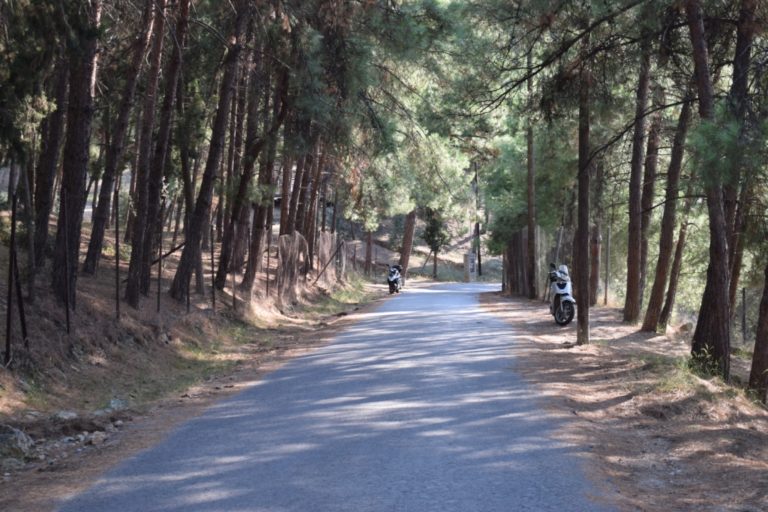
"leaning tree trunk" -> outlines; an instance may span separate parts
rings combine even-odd
[[[765,269],[765,282],[760,306],[757,326],[757,330],[748,387],[756,392],[760,400],[764,403],[768,403],[768,264]]]
[[[410,256],[412,252],[413,243],[415,231],[417,213],[415,208],[407,214],[405,221],[404,231],[401,254],[399,260],[399,265],[401,265],[403,278],[407,277],[407,273]]]
[[[102,177],[102,183],[96,208],[93,217],[93,222],[90,239],[86,256],[82,269],[85,274],[95,274],[102,251],[105,230],[108,223],[115,179],[124,153],[126,136],[138,78],[140,74],[145,53],[149,44],[154,18],[154,0],[146,0],[142,20],[142,29],[133,46],[133,51],[130,65],[128,69],[117,118],[109,146],[106,153],[106,163]]]
[[[587,269],[589,268],[590,194],[590,103],[589,72],[585,65],[581,71],[579,97],[578,150],[578,226],[574,253],[578,255],[577,263],[580,269],[575,276],[576,280],[577,322],[577,344],[581,345],[588,344],[590,340],[589,325],[589,273]]]
[[[672,151],[668,169],[665,201],[661,224],[661,231],[659,245],[659,251],[655,275],[643,324],[641,330],[648,332],[653,332],[659,329],[660,317],[667,278],[669,274],[669,266],[674,247],[674,231],[676,223],[676,210],[682,164],[685,148],[685,142],[691,115],[691,101],[686,101],[682,106],[673,142]],[[663,328],[666,329],[666,321]]]
[[[643,179],[641,203],[641,242],[640,265],[640,296],[642,305],[647,278],[649,236],[655,193],[655,183],[657,172],[660,135],[662,118],[660,110],[652,116],[648,137]],[[664,103],[663,92],[655,92],[654,107]]]
[[[35,255],[35,265],[39,268],[43,266],[48,242],[49,219],[53,204],[53,186],[56,173],[63,134],[69,78],[69,70],[66,59],[62,55],[57,63],[55,76],[54,95],[57,107],[46,119],[43,125],[45,127],[42,144],[42,150],[39,160],[35,180],[35,235],[34,239]]]
[[[185,300],[189,293],[189,283],[194,267],[200,258],[202,232],[210,213],[215,177],[221,160],[234,85],[236,67],[238,63],[241,50],[242,36],[249,12],[248,1],[240,0],[237,4],[237,11],[234,32],[234,40],[228,50],[224,65],[224,71],[220,87],[218,105],[213,124],[207,160],[194,210],[191,216],[189,226],[186,232],[186,241],[170,291],[172,297],[180,301]]]
[[[308,155],[304,154],[298,159],[294,175],[290,201],[290,205],[288,209],[288,217],[286,221],[286,234],[291,234],[295,231],[298,207],[299,197],[301,190],[301,184],[304,178],[305,170],[308,159]]]
[[[141,136],[139,146],[138,165],[136,171],[135,214],[131,239],[132,248],[127,277],[125,294],[126,302],[134,308],[138,308],[141,290],[142,260],[144,252],[144,237],[148,221],[150,168],[152,153],[152,141],[156,112],[157,94],[163,50],[166,12],[165,12],[166,0],[159,0],[156,7],[158,11],[154,28],[149,72],[147,76],[147,87],[143,106]]]
[[[85,6],[81,6],[78,12],[88,17],[80,21],[85,29],[79,32],[81,39],[70,50],[70,85],[67,118],[67,136],[64,148],[60,207],[52,271],[52,286],[55,296],[62,302],[67,301],[74,306],[81,229],[86,190],[86,182],[92,123],[94,112],[94,97],[98,63],[98,46],[102,4],[100,0],[93,0]]]
[[[166,166],[167,157],[173,119],[174,108],[183,58],[183,47],[185,43],[190,9],[190,0],[180,0],[172,56],[165,74],[165,90],[163,102],[160,112],[160,122],[158,130],[155,136],[156,142],[149,178],[148,189],[147,221],[145,229],[141,267],[140,284],[141,292],[145,294],[149,293],[151,267],[158,241],[162,241],[163,226],[160,216],[162,198],[163,178]]]
[[[756,0],[742,0],[737,30],[737,38],[733,69],[733,80],[729,96],[729,106],[735,120],[740,123],[739,143],[743,143],[744,137],[745,116],[748,100],[749,71],[751,59],[751,47],[757,25],[755,22]],[[724,189],[725,213],[729,229],[729,244],[730,280],[729,303],[734,304],[740,276],[744,247],[744,234],[748,226],[749,212],[751,204],[753,177],[751,172],[742,179],[738,200],[734,205],[737,186],[728,184]],[[732,167],[736,173],[736,178],[742,175],[743,163],[739,158]],[[732,184],[739,181],[731,179]]]
[[[728,242],[723,203],[722,179],[716,168],[705,169],[705,190],[709,219],[710,244],[707,278],[693,339],[692,354],[696,356],[710,357],[717,363],[719,371],[727,381],[730,376],[730,319],[728,298],[729,288]],[[703,14],[699,0],[687,0],[685,6],[690,34],[699,100],[699,110],[702,121],[708,123],[714,122],[714,91],[709,69],[707,45],[704,31]]]
[[[265,133],[258,138],[259,110],[259,97],[255,87],[249,103],[249,109],[243,170],[234,200],[230,218],[223,237],[220,261],[216,277],[216,286],[222,289],[231,265],[231,259],[236,229],[244,233],[248,225],[237,225],[240,219],[244,218],[243,211],[247,205],[247,197],[250,183],[252,180],[256,162],[263,150],[276,136],[285,118],[286,110],[284,102],[288,87],[288,75],[285,70],[280,73],[280,78],[276,87],[273,100],[273,115],[270,126],[265,126]],[[262,191],[271,187],[273,169],[268,157],[260,167],[259,182]],[[262,203],[264,198],[261,199],[254,223],[259,226],[259,239],[261,235],[261,229],[266,219],[266,209]],[[247,277],[250,289],[255,278],[255,272],[258,267],[257,261],[253,268],[250,261],[247,269],[253,272],[244,277],[243,287]],[[268,85],[271,80],[271,71],[268,66],[264,79]],[[264,103],[269,106],[269,86],[265,90]],[[251,250],[251,256],[260,259],[260,255]],[[260,253],[261,239],[256,241],[259,247],[256,252]],[[272,204],[271,191],[268,203]],[[254,76],[252,82],[257,83],[257,77]]]
[[[638,320],[641,307],[641,264],[640,260],[642,239],[641,230],[642,215],[641,196],[645,128],[645,111],[647,107],[650,75],[651,39],[645,34],[641,42],[640,68],[636,96],[636,104],[629,187],[629,215],[627,261],[627,275],[626,294],[623,321],[632,323]]]

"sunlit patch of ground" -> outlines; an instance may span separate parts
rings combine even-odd
[[[572,418],[562,436],[592,448],[592,478],[619,490],[623,499],[618,504],[622,510],[664,511],[677,510],[757,511],[768,510],[768,411],[748,399],[742,391],[713,379],[703,379],[690,371],[686,362],[688,343],[681,337],[639,333],[638,327],[623,324],[618,309],[595,308],[590,311],[592,345],[576,346],[575,323],[562,329],[555,324],[544,303],[505,297],[495,293],[482,295],[483,307],[505,319],[518,335],[519,344],[510,348],[516,355],[515,369],[533,383],[549,398],[547,402],[555,413]]]

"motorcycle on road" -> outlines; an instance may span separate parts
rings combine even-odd
[[[402,270],[402,266],[398,265],[389,266],[387,281],[389,288],[389,293],[392,294],[396,293],[400,293],[403,285],[402,275],[401,274]]]

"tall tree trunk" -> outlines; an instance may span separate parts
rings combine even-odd
[[[280,226],[279,235],[283,235],[288,233],[288,224],[290,207],[291,177],[294,161],[290,154],[284,154],[282,162],[281,193],[280,212]],[[284,135],[284,140],[283,147],[286,148],[286,142],[290,133],[287,126]]]
[[[63,168],[60,212],[66,212],[60,215],[58,221],[52,273],[52,289],[57,299],[64,303],[67,298],[71,306],[75,304],[79,249],[83,212],[85,201],[85,188],[89,155],[89,147],[94,110],[95,87],[98,65],[98,43],[102,4],[100,0],[92,0],[79,8],[78,15],[86,18],[78,21],[84,30],[79,31],[80,39],[70,50],[70,83],[67,119],[67,135],[63,156]]]
[[[49,229],[49,219],[53,204],[54,180],[58,166],[59,156],[63,134],[65,115],[67,108],[67,96],[69,80],[69,69],[66,57],[61,56],[57,62],[55,74],[54,96],[57,107],[47,118],[43,124],[45,128],[42,144],[42,150],[39,160],[35,180],[35,236],[34,240],[35,252],[35,265],[40,269],[44,264],[44,260],[47,248]]]
[[[128,68],[117,118],[106,155],[106,163],[102,177],[102,182],[97,205],[94,212],[92,230],[85,261],[82,269],[84,274],[95,274],[102,251],[105,230],[108,224],[115,177],[124,154],[126,136],[137,83],[146,51],[149,44],[154,18],[153,0],[146,0],[142,20],[141,31],[134,42],[131,62]]]
[[[590,306],[595,306],[598,298],[598,290],[600,278],[600,269],[602,245],[602,237],[604,210],[603,205],[604,175],[604,161],[601,157],[596,163],[595,168],[595,176],[593,188],[594,192],[595,218],[590,241],[590,273],[589,278]]]
[[[321,185],[322,179],[321,179],[326,159],[326,151],[322,145],[321,147],[318,160],[315,170],[311,185],[311,189],[308,194],[309,195],[304,224],[304,231],[308,242],[309,268],[314,268],[314,262],[316,234],[317,203],[318,193]]]
[[[643,300],[647,279],[649,234],[655,195],[655,183],[657,172],[660,135],[662,120],[661,110],[651,116],[650,126],[648,134],[647,149],[645,159],[641,204],[641,242],[640,265],[640,293],[641,305]],[[654,106],[658,106],[664,103],[663,91],[659,85],[659,90],[654,93]]]
[[[242,35],[248,18],[249,6],[247,0],[239,0],[236,4],[236,16],[233,41],[228,50],[224,65],[224,70],[219,93],[219,101],[213,125],[207,160],[194,211],[191,217],[189,227],[186,231],[186,243],[170,290],[171,296],[180,301],[185,300],[189,292],[189,283],[193,268],[200,256],[202,230],[210,214],[215,177],[221,160],[234,85],[236,67],[242,47]]]
[[[768,403],[768,264],[765,269],[765,282],[761,301],[759,311],[756,336],[753,357],[748,387],[756,392],[760,400],[764,403]]]
[[[533,123],[530,115],[526,119],[527,167],[527,226],[528,236],[527,241],[528,245],[527,272],[528,276],[527,289],[527,297],[534,300],[537,296],[537,274],[536,270],[537,262],[536,225],[537,221],[536,212],[535,187],[535,171],[534,150]],[[527,89],[529,97],[532,95],[532,80],[530,77],[527,82]],[[531,53],[529,50],[527,58],[529,70],[531,67]]]
[[[685,219],[680,226],[674,255],[669,275],[669,281],[664,305],[661,311],[657,329],[662,332],[666,331],[668,325],[675,305],[677,289],[682,265],[682,258],[685,247],[687,235],[688,222]]]
[[[639,319],[641,305],[641,264],[640,260],[642,240],[641,227],[642,220],[641,191],[642,184],[645,126],[645,111],[647,107],[650,76],[651,40],[645,33],[641,42],[640,66],[636,96],[636,105],[629,188],[629,215],[627,261],[627,277],[626,294],[623,321],[633,323]]]
[[[575,244],[576,248],[575,252],[578,256],[577,263],[579,270],[575,276],[576,280],[577,322],[577,344],[581,345],[588,344],[590,340],[589,323],[589,274],[588,270],[589,255],[590,203],[590,97],[589,70],[584,65],[581,71],[579,97],[578,152],[578,224]]]
[[[373,248],[372,235],[372,231],[366,231],[366,247],[364,269],[364,273],[368,276],[370,276],[372,271],[372,252]]]
[[[265,130],[261,137],[258,137],[260,99],[255,86],[249,104],[249,109],[243,172],[241,174],[237,192],[234,198],[232,212],[223,237],[221,255],[216,277],[216,286],[223,288],[230,266],[235,232],[236,228],[242,232],[248,229],[246,225],[237,226],[238,220],[244,217],[242,211],[246,208],[249,185],[252,180],[256,162],[265,146],[275,139],[287,113],[284,102],[288,87],[288,76],[286,68],[281,73],[274,92],[273,104],[273,115],[270,122],[265,119]],[[271,189],[272,175],[269,158],[265,158],[260,169],[259,178],[260,192]],[[251,289],[260,258],[249,264],[243,282],[244,287],[247,280]],[[262,227],[266,219],[267,210],[261,199],[254,223]],[[266,84],[272,83],[271,65],[266,68],[264,79]],[[264,100],[266,107],[270,105],[269,98],[270,88],[267,84],[264,89]],[[271,190],[269,194],[269,205],[273,204]],[[255,74],[252,78],[252,83],[256,83],[258,79]],[[261,242],[259,234],[259,248],[256,252],[260,253]],[[252,257],[258,257],[253,250],[251,252]],[[267,121],[272,124],[267,126]]]
[[[405,220],[404,233],[401,252],[398,264],[402,266],[402,273],[404,280],[407,276],[407,271],[408,269],[410,256],[412,252],[415,231],[417,212],[415,208],[408,213]]]
[[[286,222],[286,234],[291,234],[295,231],[300,192],[301,192],[301,185],[304,178],[305,168],[307,167],[308,157],[305,153],[297,159],[296,169],[294,176],[287,221]]]
[[[306,158],[305,168],[301,182],[298,199],[294,229],[306,237],[304,226],[308,197],[308,190],[318,164],[318,146],[315,138],[311,147],[313,147]]]
[[[720,372],[727,381],[730,376],[730,319],[728,298],[729,282],[728,244],[723,205],[722,177],[718,173],[717,169],[705,169],[705,189],[709,219],[710,243],[706,286],[702,299],[696,328],[693,339],[692,355],[711,357],[717,363]],[[702,121],[710,123],[714,122],[714,91],[708,63],[708,53],[704,31],[703,14],[699,0],[687,0],[685,6],[689,29],[699,97],[699,111]]]
[[[156,113],[157,95],[165,35],[166,0],[158,0],[156,20],[154,25],[152,46],[145,98],[143,106],[141,136],[139,147],[138,166],[136,170],[135,214],[131,239],[132,248],[127,277],[125,296],[126,302],[134,308],[139,308],[139,296],[142,289],[141,282],[145,235],[148,221],[150,168],[152,156],[152,139]]]
[[[733,165],[734,174],[724,188],[724,205],[726,220],[729,231],[729,248],[730,278],[729,303],[734,304],[740,276],[743,257],[744,241],[744,234],[747,228],[748,213],[751,205],[752,185],[753,179],[752,172],[743,177],[737,202],[736,199],[737,185],[742,175],[743,161],[739,158]],[[737,28],[737,37],[733,69],[733,79],[729,97],[729,105],[732,116],[740,125],[739,144],[745,140],[745,117],[748,99],[749,70],[751,59],[751,49],[757,24],[755,22],[756,0],[742,0]],[[744,153],[738,152],[739,157]]]
[[[668,169],[665,202],[661,223],[661,229],[657,265],[648,305],[641,330],[648,332],[653,332],[659,329],[660,319],[670,261],[674,246],[674,230],[676,223],[676,211],[680,177],[687,133],[691,117],[691,104],[688,100],[682,105],[673,142],[672,151]]]
[[[145,294],[149,293],[151,267],[158,241],[162,240],[162,221],[159,216],[161,210],[163,182],[167,161],[167,157],[170,141],[174,109],[183,56],[183,48],[185,44],[190,8],[190,0],[180,0],[178,7],[177,22],[173,40],[174,44],[172,55],[165,72],[165,89],[163,102],[160,112],[160,123],[156,136],[156,142],[149,176],[148,193],[147,220],[144,237],[141,267],[140,286],[141,292]]]

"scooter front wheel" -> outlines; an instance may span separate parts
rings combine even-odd
[[[556,323],[561,326],[564,326],[570,323],[574,319],[575,309],[573,303],[569,301],[565,301],[560,303],[559,307],[555,309],[554,318]]]

